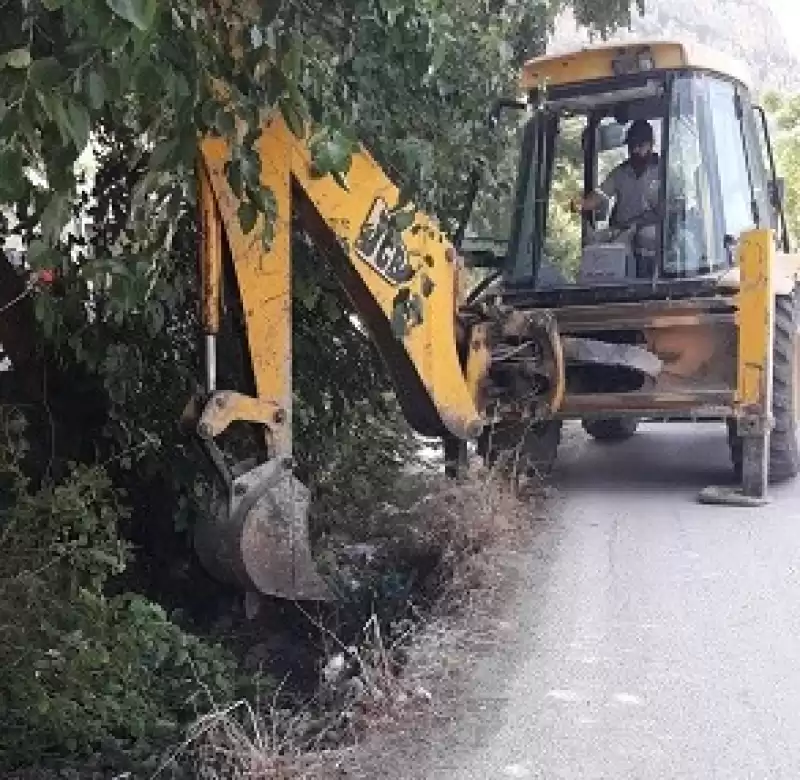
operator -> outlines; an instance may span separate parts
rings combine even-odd
[[[610,227],[614,229],[628,229],[633,223],[654,225],[657,220],[657,210],[660,194],[659,158],[654,151],[654,134],[650,123],[645,120],[635,120],[629,128],[625,139],[629,153],[628,159],[612,170],[600,187],[582,198],[573,199],[571,206],[573,211],[595,211],[605,202],[614,197],[615,203],[610,220]]]

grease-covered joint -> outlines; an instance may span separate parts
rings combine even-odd
[[[487,406],[495,416],[519,418],[548,417],[559,409],[564,396],[565,376],[563,350],[555,318],[550,310],[520,310],[497,302],[487,303],[481,308],[486,318],[485,329],[489,355],[489,365],[483,388]]]

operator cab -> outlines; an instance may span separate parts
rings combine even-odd
[[[541,293],[591,290],[600,295],[627,290],[633,296],[642,296],[643,285],[667,295],[687,284],[695,293],[698,282],[714,283],[736,264],[736,246],[742,232],[755,227],[774,228],[780,248],[789,251],[764,111],[752,104],[746,76],[738,65],[704,49],[690,50],[679,43],[593,47],[576,54],[540,58],[526,64],[524,82],[529,97],[523,103],[504,102],[494,114],[503,146],[495,177],[477,197],[462,249],[502,260],[503,288]],[[603,198],[600,207],[577,214],[570,210],[570,200],[600,190],[607,177],[629,157],[625,137],[632,126],[645,121],[653,132],[653,163],[658,167],[652,183],[652,204],[620,221],[618,198]],[[628,168],[618,180],[644,190]],[[503,188],[502,172],[515,170],[515,185]]]

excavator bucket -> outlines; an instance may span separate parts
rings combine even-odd
[[[247,590],[282,598],[301,600],[327,600],[331,598],[330,591],[316,570],[310,547],[307,519],[309,503],[309,490],[276,457],[234,479],[227,497],[220,500],[214,514],[198,524],[195,533],[195,548],[202,563],[213,576]]]

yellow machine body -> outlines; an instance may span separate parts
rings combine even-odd
[[[285,524],[282,545],[274,532],[282,526],[277,491],[295,491],[294,505],[308,501],[305,489],[291,475],[292,352],[290,223],[293,215],[301,215],[304,225],[331,262],[342,285],[379,348],[395,384],[404,413],[413,427],[424,435],[474,440],[484,426],[477,401],[488,352],[475,331],[466,371],[458,354],[459,257],[431,218],[417,213],[412,226],[398,232],[389,219],[399,200],[399,191],[366,150],[354,155],[346,191],[330,177],[315,177],[307,144],[292,134],[277,111],[264,127],[259,142],[262,165],[261,183],[274,193],[277,205],[273,238],[268,248],[262,244],[260,224],[245,235],[237,215],[241,201],[230,188],[224,169],[231,151],[221,139],[204,139],[198,169],[202,234],[203,317],[211,364],[215,359],[223,265],[229,257],[243,311],[247,345],[257,395],[217,390],[215,370],[208,370],[205,404],[196,426],[226,482],[228,498],[222,502],[217,516],[197,529],[196,547],[207,568],[250,589],[285,597],[324,598],[328,591],[313,572],[306,525],[295,518]],[[226,473],[222,455],[213,442],[236,421],[263,425],[270,485],[243,476],[236,480]],[[392,324],[398,297],[418,305],[421,321],[411,315],[400,338]]]
[[[521,80],[521,90],[526,92],[537,87],[543,82],[552,86],[588,83],[621,75],[633,65],[641,55],[649,59],[645,66],[651,70],[679,70],[684,69],[703,70],[734,78],[749,88],[751,79],[747,69],[736,59],[704,46],[669,40],[648,40],[643,42],[610,43],[586,47],[577,51],[562,54],[541,56],[530,60],[524,65]]]
[[[275,195],[276,212],[272,242],[264,247],[261,226],[243,233],[238,214],[241,202],[230,187],[225,170],[231,151],[220,138],[202,139],[198,173],[202,230],[201,268],[208,368],[203,409],[196,418],[198,430],[227,487],[218,516],[197,531],[197,549],[209,569],[247,589],[288,598],[327,599],[329,590],[315,572],[305,519],[309,493],[292,474],[291,223],[297,217],[327,258],[384,359],[406,417],[415,430],[459,446],[485,437],[494,423],[524,424],[540,431],[569,418],[726,419],[741,450],[739,461],[745,494],[763,496],[768,478],[777,300],[795,294],[800,258],[776,249],[774,229],[755,228],[737,237],[736,266],[713,280],[713,291],[676,298],[645,295],[641,299],[544,302],[502,285],[470,301],[459,298],[462,258],[431,217],[417,212],[408,228],[397,229],[392,216],[400,198],[398,189],[365,148],[354,154],[345,189],[330,176],[315,176],[307,140],[294,136],[276,111],[260,135],[261,183]],[[746,90],[747,76],[737,64],[706,50],[669,42],[594,47],[565,55],[537,58],[523,67],[522,92],[615,81],[643,69],[654,72],[695,70],[732,79]],[[253,396],[216,388],[215,366],[223,267],[230,262],[241,302],[255,389]],[[644,379],[638,389],[610,390],[577,381],[572,367],[585,351],[615,332],[638,332],[641,340],[630,350]],[[266,461],[235,478],[228,470],[214,440],[236,421],[263,425]],[[800,379],[791,384],[793,419],[798,418]],[[794,373],[800,363],[796,333],[792,341]],[[398,303],[405,301],[405,320],[398,323]],[[549,432],[535,434],[554,448]],[[497,389],[498,369],[507,385]]]

